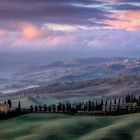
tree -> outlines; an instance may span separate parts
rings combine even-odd
[[[105,101],[101,100],[100,109],[101,112],[102,110],[102,108],[104,104],[104,102]]]
[[[108,101],[106,99],[105,106],[105,113],[107,110]]]
[[[10,108],[12,108],[12,104],[11,100],[9,100],[7,101]]]
[[[133,98],[134,96],[134,102],[137,102],[136,96],[134,94]]]
[[[93,101],[92,103],[92,108],[93,112],[95,110],[95,106]]]
[[[118,102],[120,105],[121,101],[121,100],[120,97]]]
[[[68,102],[66,105],[66,112],[70,112],[70,104]]]
[[[18,107],[19,112],[21,109],[21,104],[19,100]]]
[[[114,100],[114,104],[116,105],[117,101],[116,102],[116,97]]]
[[[82,104],[81,101],[78,105],[78,110],[81,111]]]
[[[44,112],[48,111],[47,110],[47,106],[45,104],[44,106],[43,109],[44,107]]]
[[[32,104],[30,107],[31,112],[33,112],[34,109]]]
[[[111,112],[112,101],[110,101],[110,110]]]
[[[130,102],[133,103],[134,102],[134,98],[133,93],[130,97]]]
[[[66,105],[62,104],[62,111],[65,112],[65,106]]]
[[[109,105],[108,104],[108,101],[106,99],[105,106]]]
[[[120,111],[120,101],[118,102],[117,111]]]
[[[62,110],[62,106],[61,101],[57,106],[57,111],[60,112]]]
[[[89,99],[88,106],[88,111],[91,111],[92,109],[91,101]]]
[[[129,103],[133,100],[133,96],[131,100],[131,98],[129,94],[128,94],[125,99],[126,104],[127,103]]]

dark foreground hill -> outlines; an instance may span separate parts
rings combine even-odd
[[[140,140],[140,114],[134,114],[121,116],[113,117],[104,117],[82,116],[71,116],[60,114],[41,114],[37,113],[39,114],[29,114],[5,121],[1,121],[0,126],[0,139],[3,140],[57,140]]]

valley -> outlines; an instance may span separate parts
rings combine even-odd
[[[132,92],[136,94],[140,94],[140,60],[139,58],[125,58],[115,57],[113,58],[91,58],[81,59],[62,61],[57,61],[46,64],[44,63],[21,64],[17,66],[11,65],[11,70],[9,65],[5,65],[5,69],[4,74],[0,75],[1,79],[0,80],[0,101],[6,100],[10,98],[13,102],[16,107],[19,100],[20,100],[23,107],[28,107],[32,104],[48,104],[57,103],[60,101],[69,102],[86,101],[84,100],[103,98],[101,97],[107,98],[111,98],[115,96],[121,97]]]
[[[46,104],[50,105],[48,104],[58,103],[59,101],[64,102],[74,102],[85,101],[91,99],[95,100],[103,98],[110,98],[108,99],[115,97],[122,97],[128,94],[134,93],[136,95],[140,95],[140,86],[139,88],[140,82],[140,76],[138,75],[131,75],[127,76],[119,76],[112,78],[106,78],[89,80],[85,81],[75,82],[53,83],[45,86],[35,87],[34,87],[27,89],[22,90],[17,92],[13,92],[8,94],[1,94],[0,97],[1,101],[6,100],[9,98],[15,103],[15,106],[17,104],[19,100],[20,100],[23,107],[29,107],[31,103],[33,105],[37,104],[41,105]]]
[[[47,84],[59,82],[66,82],[79,81],[96,79],[103,78],[116,77],[122,75],[140,74],[140,59],[138,58],[123,58],[117,57],[115,58],[95,58],[77,59],[75,60],[57,61],[47,63],[41,62],[43,63],[38,63],[32,62],[31,64],[25,63],[10,65],[9,63],[4,65],[4,67],[5,71],[1,71],[0,78],[0,92],[7,93],[24,89],[34,86],[34,87],[38,86],[42,86]]]

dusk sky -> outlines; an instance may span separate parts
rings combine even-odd
[[[33,51],[40,52],[51,52],[53,55],[53,51],[57,55],[57,51],[62,53],[67,52],[75,53],[75,55],[78,53],[92,56],[93,53],[100,56],[105,54],[122,55],[138,56],[140,51],[140,0],[0,0],[0,52],[29,52]]]

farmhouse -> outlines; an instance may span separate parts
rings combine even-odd
[[[102,111],[111,111],[124,110],[138,110],[139,108],[137,105],[137,103],[122,103],[120,104],[112,104],[111,106],[109,105],[105,106],[107,105],[103,105],[102,107]]]
[[[0,113],[6,113],[10,111],[10,108],[8,104],[0,103]]]

